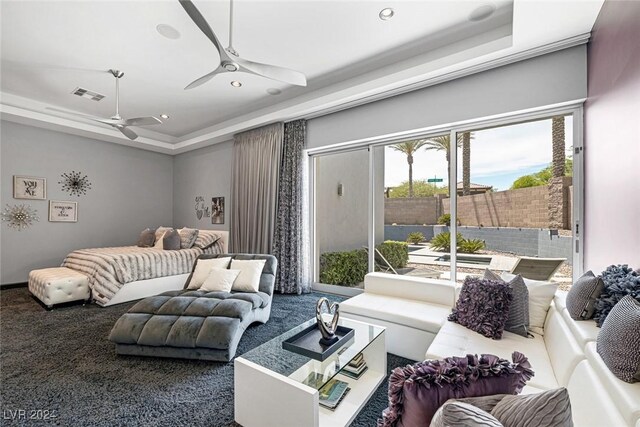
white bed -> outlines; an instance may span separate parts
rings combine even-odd
[[[204,249],[196,247],[174,251],[133,246],[86,249],[71,252],[64,260],[62,266],[81,272],[88,276],[93,300],[99,305],[105,307],[143,298],[170,290],[182,289],[196,259],[201,254],[228,253],[228,231],[200,230],[201,233],[218,237],[214,244]]]

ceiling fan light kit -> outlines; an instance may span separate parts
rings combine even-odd
[[[240,57],[238,53],[233,47],[233,0],[230,1],[229,47],[224,48],[206,20],[191,0],[179,0],[180,4],[191,19],[202,32],[214,45],[220,56],[220,62],[217,68],[211,72],[197,79],[185,87],[185,90],[194,88],[203,84],[212,79],[215,75],[227,72],[235,72],[240,71],[279,81],[293,85],[304,86],[307,84],[306,77],[303,73],[282,67],[250,61]]]

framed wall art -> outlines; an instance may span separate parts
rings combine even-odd
[[[212,197],[211,216],[211,220],[212,224],[224,224],[225,201],[223,197]]]
[[[16,199],[21,199],[42,200],[46,199],[46,178],[14,175],[13,188],[13,197]]]
[[[69,201],[57,201],[49,200],[49,222],[77,222],[77,218],[78,214],[77,209],[78,203]]]

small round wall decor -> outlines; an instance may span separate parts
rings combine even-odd
[[[9,227],[21,231],[31,226],[35,222],[39,221],[37,210],[33,209],[31,206],[23,204],[17,205],[8,205],[8,203],[1,213],[2,221],[6,222]]]
[[[62,180],[58,183],[62,185],[62,190],[67,192],[73,196],[77,196],[86,195],[86,193],[91,187],[91,183],[89,180],[87,175],[84,175],[80,172],[73,171],[70,173],[62,173]]]

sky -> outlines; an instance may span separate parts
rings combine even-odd
[[[505,190],[510,188],[514,180],[523,175],[537,172],[550,164],[552,157],[551,132],[551,119],[489,129],[473,132],[473,138],[471,142],[471,183],[494,186],[494,190]],[[422,149],[414,156],[413,175],[415,180],[437,177],[444,180],[442,184],[447,185],[447,165],[444,152],[440,151]],[[408,179],[408,167],[405,154],[386,146],[385,151],[385,187],[393,187]],[[572,117],[565,117],[565,146],[569,155],[572,142]],[[458,167],[458,181],[462,180],[462,168]],[[458,152],[459,165],[461,165],[461,148]]]

